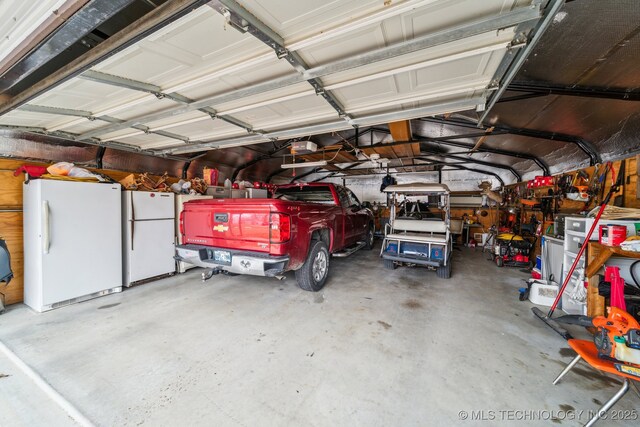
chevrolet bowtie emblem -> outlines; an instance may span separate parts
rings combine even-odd
[[[230,227],[220,224],[213,227],[213,229],[214,231],[223,232],[227,231],[229,228]]]

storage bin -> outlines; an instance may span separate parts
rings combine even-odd
[[[537,280],[532,283],[529,294],[529,299],[532,303],[549,307],[552,306],[554,301],[557,296],[559,290],[559,286],[553,282],[548,282],[544,280]]]

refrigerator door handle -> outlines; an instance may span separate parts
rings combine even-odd
[[[131,239],[131,251],[135,250],[134,249],[134,242],[135,218],[135,210],[134,197],[132,192],[129,192],[130,199],[131,215],[130,223]]]
[[[131,241],[131,251],[134,251],[134,236],[135,224],[135,220],[130,220]]]
[[[50,214],[48,201],[44,200],[42,203],[42,250],[43,254],[48,254],[50,246]]]

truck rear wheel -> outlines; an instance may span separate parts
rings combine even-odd
[[[327,279],[329,270],[329,262],[330,256],[326,245],[323,241],[317,240],[311,240],[310,249],[307,258],[301,268],[295,271],[295,276],[299,287],[306,291],[316,292],[322,289]]]

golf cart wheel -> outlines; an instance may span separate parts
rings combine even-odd
[[[393,260],[384,259],[384,268],[389,270],[393,270],[396,269],[397,266]]]
[[[441,266],[436,269],[436,273],[438,278],[449,279],[451,276],[451,263],[449,263],[445,266]]]
[[[496,256],[496,264],[498,267],[502,267],[504,266],[504,262],[502,257],[498,256],[497,258]]]

